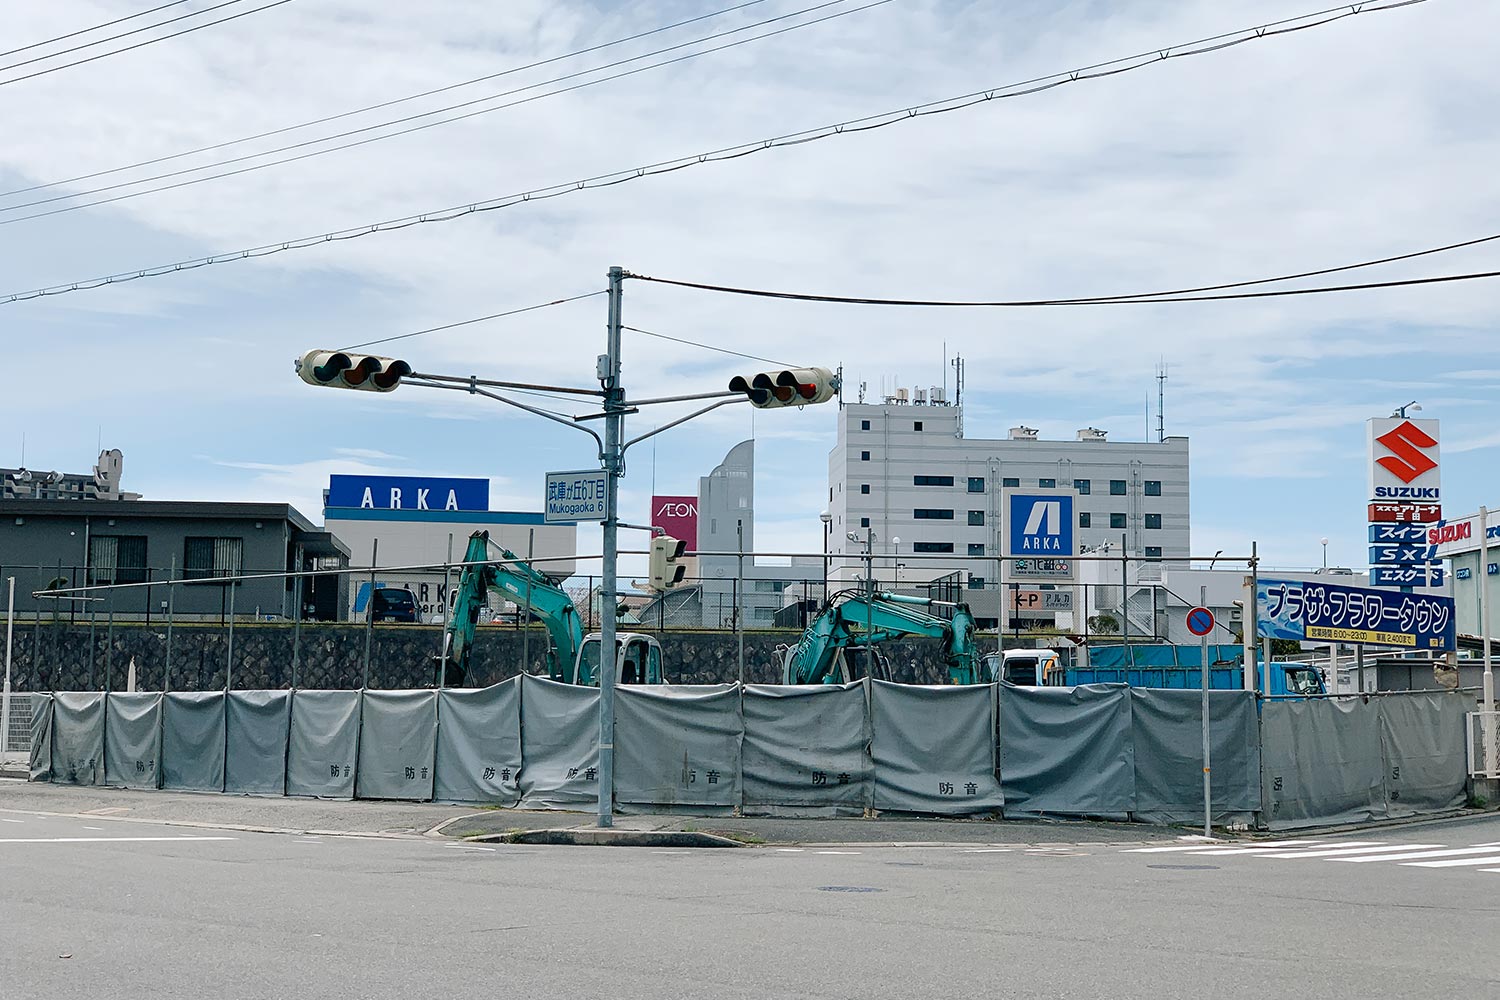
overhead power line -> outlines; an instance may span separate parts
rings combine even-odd
[[[724,15],[766,2],[766,0],[748,0],[742,3],[606,42],[497,72],[394,99],[292,125],[146,160],[0,193],[0,197],[8,197],[132,170],[259,140],[360,115],[548,65],[676,29],[700,21]]]
[[[796,367],[792,364],[723,348],[683,338],[675,337],[630,326],[622,326],[623,329],[650,337],[695,347],[709,351],[756,361],[788,368]]]
[[[84,43],[0,67],[0,73],[63,56],[112,41],[149,31],[243,2],[245,0],[222,0],[222,2],[210,7],[185,13],[166,20]]]
[[[1210,285],[1146,292],[1080,297],[999,301],[909,300],[772,292],[659,278],[632,274],[635,279],[704,290],[749,295],[854,304],[969,307],[998,306],[1034,306],[1108,304],[1120,302],[1176,300],[1180,297],[1298,280],[1410,260],[1500,241],[1500,233],[1462,241],[1349,264],[1269,277]]]
[[[1077,81],[1115,75],[1181,57],[1219,51],[1235,45],[1324,25],[1356,14],[1389,11],[1428,0],[1401,0],[1378,6],[1363,4],[1345,5],[1115,59],[1002,87],[775,137],[466,204],[310,236],[265,243],[259,246],[127,271],[0,296],[0,305],[189,270],[229,261],[248,259],[463,217],[672,172],[708,163],[739,158],[771,149],[813,142],[854,132],[867,131],[924,116],[961,110],[989,101],[1035,93]]]
[[[705,284],[631,274],[626,276],[634,279],[706,291],[756,297],[823,303],[880,306],[968,308],[1124,305],[1232,300],[1295,296],[1433,284],[1500,277],[1500,270],[1333,286],[1192,296],[1179,295],[1123,296],[1104,298],[1075,298],[1012,300],[931,300],[835,296]],[[1253,285],[1279,279],[1258,279],[1240,284]]]
[[[497,319],[509,317],[600,295],[607,294],[607,289],[602,289],[533,305],[441,325],[407,333],[338,348],[339,351],[348,351],[383,344]]]
[[[275,0],[265,5],[236,13],[215,20],[193,25],[175,32],[146,39],[142,41],[63,64],[42,69],[23,75],[0,80],[0,86],[16,83],[119,54],[180,36],[277,7],[292,1],[290,0]],[[0,72],[38,61],[34,59],[8,67],[0,67]],[[228,2],[220,4],[219,7],[228,6],[241,0],[228,0]],[[194,13],[182,17],[196,16]]]
[[[885,5],[894,0],[872,0],[868,3],[730,42],[491,107],[486,107],[393,131],[265,162],[113,196],[3,220],[0,225],[22,222],[149,195],[299,161],[441,126],[624,78]],[[659,55],[839,5],[847,0],[827,0],[811,7],[540,82],[438,109],[241,156],[78,192],[72,192],[0,208],[0,212],[11,212],[220,168],[409,123],[589,75]]]
[[[85,28],[1,52],[0,59],[5,57],[36,48],[50,45],[106,28],[189,2],[191,0],[170,0],[170,2]]]

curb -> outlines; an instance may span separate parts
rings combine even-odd
[[[740,848],[746,845],[734,840],[705,833],[670,831],[641,831],[610,829],[584,829],[519,830],[464,838],[465,843],[496,843],[564,846],[597,846],[665,848]]]
[[[1392,828],[1399,828],[1447,822],[1454,820],[1475,819],[1496,814],[1494,810],[1478,810],[1466,808],[1460,808],[1442,812],[1409,817],[1325,826],[1302,827],[1263,832],[1265,836],[1280,837],[1290,834],[1318,834],[1351,833]]]

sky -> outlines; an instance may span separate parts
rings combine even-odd
[[[1500,138],[1485,126],[1500,100],[1500,7],[1471,0],[1433,0],[1096,80],[458,219],[0,306],[6,360],[0,462],[32,469],[86,472],[101,445],[125,452],[125,487],[151,498],[289,502],[317,520],[330,473],[489,476],[495,508],[539,510],[544,472],[592,465],[592,442],[581,434],[490,401],[411,387],[386,395],[315,390],[294,378],[293,357],[603,290],[608,268],[701,282],[859,296],[993,300],[1119,294],[1237,281],[1349,263],[1487,236],[1500,212]],[[946,0],[855,0],[599,73],[602,65],[814,6],[816,0],[772,0],[577,57],[556,58],[719,9],[715,4],[296,0],[219,25],[22,81],[12,78],[147,38],[151,32],[0,72],[0,191],[12,192],[254,135],[550,59],[548,64],[310,129],[50,188],[0,195],[0,304],[6,295],[429,212],[1014,83],[1317,10],[1308,0],[957,3]],[[622,311],[627,326],[782,362],[844,367],[848,392],[943,383],[945,355],[966,358],[966,434],[997,438],[1020,422],[1060,440],[1089,425],[1123,440],[1154,436],[1155,368],[1166,362],[1165,430],[1191,438],[1193,551],[1246,553],[1253,539],[1270,567],[1329,562],[1364,565],[1365,420],[1416,399],[1443,426],[1445,504],[1456,515],[1496,501],[1497,284],[1484,281],[1250,301],[1018,310],[887,308],[745,299],[627,280]],[[690,493],[735,442],[756,436],[758,547],[818,552],[835,408],[756,413],[735,405],[663,434],[630,454],[621,514],[644,521],[650,493]],[[597,296],[382,347],[424,371],[588,387],[605,340],[605,298]],[[218,162],[525,87],[502,104],[834,13],[822,23],[400,137],[90,208],[17,221],[79,200],[18,205]],[[146,2],[11,0],[0,68],[210,5],[204,0],[45,47],[16,49],[145,9]],[[712,391],[761,363],[627,331],[623,378],[633,396]],[[1324,278],[1330,284],[1500,269],[1500,244]],[[633,435],[688,412],[665,405],[628,418]]]

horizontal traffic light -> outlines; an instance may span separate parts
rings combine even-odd
[[[353,354],[337,351],[311,350],[298,359],[295,366],[300,379],[312,385],[386,392],[397,388],[402,378],[412,373],[411,365],[403,360],[371,355]]]
[[[728,387],[731,392],[744,393],[752,405],[761,408],[773,408],[787,406],[800,406],[825,402],[833,398],[838,388],[838,379],[828,368],[812,367],[758,373],[750,376],[737,375],[730,380]]]

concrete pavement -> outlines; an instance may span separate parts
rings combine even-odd
[[[699,998],[905,997],[1178,997],[1311,996],[1329,998],[1489,996],[1500,990],[1500,960],[1490,945],[1500,930],[1499,875],[1480,868],[1219,856],[1109,844],[1000,847],[757,848],[733,851],[634,851],[462,844],[430,838],[378,839],[270,835],[85,818],[0,813],[0,881],[5,887],[5,947],[0,948],[0,982],[7,997],[70,1000],[188,998],[397,998],[494,993],[532,997]],[[1391,852],[1408,853],[1405,844],[1462,843],[1481,853],[1500,840],[1500,818],[1373,837]]]

